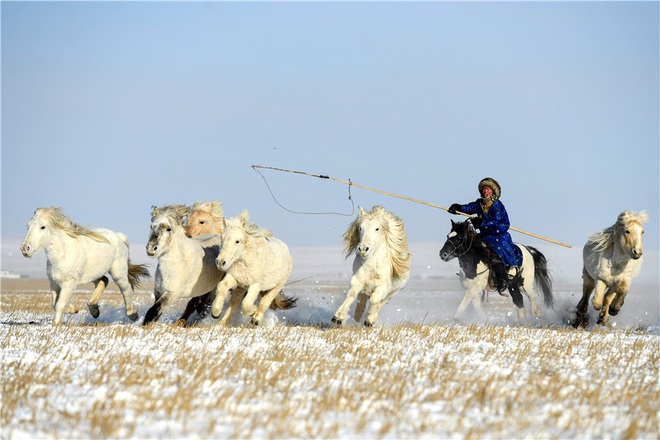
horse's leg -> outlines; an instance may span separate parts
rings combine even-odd
[[[366,294],[360,293],[357,297],[357,301],[354,316],[355,321],[359,322],[361,319],[363,315],[366,308],[368,297]]]
[[[100,297],[104,291],[109,282],[108,277],[104,276],[99,279],[93,282],[95,287],[90,299],[87,305],[90,313],[95,319],[98,318],[100,313],[98,305]]]
[[[177,325],[186,325],[188,319],[196,310],[201,300],[201,297],[193,297],[188,302],[184,311],[180,317],[176,320]]]
[[[261,291],[261,283],[254,283],[248,287],[247,293],[244,298],[241,304],[242,313],[246,316],[253,317],[257,312],[257,306],[254,304],[257,298]]]
[[[59,288],[59,292],[56,294],[54,307],[55,311],[55,316],[53,322],[55,326],[61,324],[62,316],[65,313],[77,313],[77,309],[74,304],[69,304],[71,296],[76,285],[76,281],[66,281],[68,282],[63,282]]]
[[[147,312],[143,321],[142,325],[146,325],[154,321],[157,321],[161,315],[163,311],[171,301],[171,292],[164,292],[159,298]]]
[[[616,290],[616,294],[613,300],[610,305],[609,310],[609,314],[613,316],[617,316],[619,312],[624,303],[625,298],[628,292],[629,286],[629,282],[625,281],[626,282],[620,282]]]
[[[233,289],[230,295],[230,298],[228,306],[220,322],[220,326],[227,326],[232,314],[240,307],[241,301],[246,291],[247,290],[237,287]]]
[[[592,300],[592,304],[595,310],[601,310],[606,292],[608,290],[605,282],[600,279],[595,281],[594,296]]]
[[[362,290],[363,284],[357,281],[357,279],[354,275],[351,279],[351,286],[345,300],[335,313],[331,321],[336,324],[340,324],[347,318],[349,309],[352,304],[355,300],[358,294]]]
[[[252,316],[251,324],[255,325],[259,325],[261,323],[264,314],[274,299],[282,290],[286,282],[286,278],[276,286],[276,287],[265,293],[261,299],[258,307],[256,311]],[[250,293],[248,289],[248,297]]]
[[[399,289],[388,291],[392,287],[389,285],[379,285],[373,292],[370,297],[370,305],[368,309],[367,316],[364,322],[364,326],[371,327],[376,321],[379,313],[382,308],[388,301]]]
[[[453,319],[458,320],[462,317],[468,305],[472,302],[479,315],[481,319],[485,321],[487,319],[486,315],[481,306],[480,293],[482,290],[481,286],[473,288],[467,288],[458,308],[455,313]],[[477,301],[474,301],[476,297]]]
[[[610,305],[617,293],[615,289],[608,289],[604,297],[603,305],[600,311],[598,320],[596,324],[603,325],[608,325],[610,317],[609,312]]]
[[[582,297],[577,306],[576,315],[576,319],[573,325],[575,328],[580,327],[587,327],[589,324],[588,308],[589,298],[595,286],[595,282],[593,278],[589,275],[587,271],[583,267],[583,293]]]
[[[138,317],[137,309],[134,303],[133,294],[133,289],[129,282],[126,268],[123,267],[119,270],[115,270],[114,267],[110,269],[110,275],[119,288],[124,300],[126,313],[131,321],[136,321]]]
[[[534,284],[533,276],[526,278],[522,278],[521,287],[522,285],[521,291],[528,299],[530,303],[530,311],[532,315],[537,318],[542,316],[541,310],[538,305],[537,299],[537,295]],[[533,271],[528,272],[532,273]]]
[[[487,322],[487,316],[483,310],[482,306],[482,302],[478,292],[475,292],[471,294],[471,301],[481,320],[485,322],[486,320]]]
[[[208,292],[199,298],[200,300],[197,305],[196,310],[199,316],[203,318],[207,316],[209,312],[214,299],[215,299],[215,290]]]
[[[228,272],[218,284],[215,291],[215,297],[212,304],[211,309],[212,318],[216,319],[220,317],[226,298],[226,297],[230,290],[236,288],[238,284],[234,277],[230,274]]]

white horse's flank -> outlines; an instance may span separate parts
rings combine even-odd
[[[355,320],[359,322],[366,307],[367,300],[370,299],[370,305],[364,325],[373,326],[382,307],[406,284],[410,271],[410,254],[408,248],[407,238],[403,222],[401,219],[381,206],[376,205],[369,213],[359,206],[359,215],[350,225],[344,235],[345,251],[347,259],[354,252],[353,274],[350,281],[350,289],[344,302],[338,309],[332,319],[334,323],[340,324],[347,318],[350,306],[357,297],[358,300],[355,311]]]
[[[128,241],[124,234],[105,229],[88,229],[73,222],[65,216],[59,207],[37,208],[28,225],[28,230],[21,246],[21,251],[24,256],[29,258],[43,247],[47,257],[47,272],[49,280],[53,307],[56,313],[52,324],[60,324],[64,313],[74,313],[78,311],[74,305],[69,303],[72,292],[77,285],[90,282],[94,283],[95,288],[88,303],[89,311],[95,319],[99,316],[98,301],[109,281],[105,274],[109,273],[123,295],[127,316],[134,322],[138,316],[133,300],[133,289],[139,284],[139,276],[150,276],[144,265],[134,265],[130,263]]]
[[[261,323],[265,310],[271,307],[271,303],[278,302],[283,309],[292,308],[296,300],[284,297],[282,290],[292,270],[292,259],[286,244],[272,236],[271,232],[249,222],[249,215],[247,211],[243,211],[237,216],[225,221],[221,247],[216,262],[218,269],[226,272],[226,276],[218,286],[212,308],[212,317],[219,318],[227,295],[231,289],[232,293],[228,307],[221,321],[221,325],[226,325],[233,310],[237,309],[243,295],[247,291],[241,305],[243,314],[251,317],[252,324],[257,325]],[[255,307],[255,301],[261,292],[263,292],[259,305]]]
[[[158,259],[154,290],[155,303],[148,311],[144,320],[145,325],[158,319],[164,309],[178,298],[200,296],[216,288],[223,277],[224,273],[218,270],[215,264],[215,260],[218,254],[220,245],[220,235],[206,235],[193,238],[187,237],[181,221],[183,215],[187,212],[187,208],[181,206],[167,207],[159,208],[153,207],[150,238],[147,244],[147,254]]]
[[[642,264],[643,247],[642,238],[644,232],[643,223],[648,222],[648,216],[644,211],[637,213],[630,211],[624,211],[619,215],[615,224],[591,236],[587,241],[583,249],[583,295],[577,307],[576,326],[587,326],[589,321],[587,312],[590,293],[595,290],[592,302],[594,309],[599,311],[598,324],[608,324],[611,315],[617,315],[623,304],[633,278],[638,275]]]

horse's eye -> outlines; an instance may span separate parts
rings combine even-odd
[[[630,234],[630,230],[626,230],[625,232],[626,234]]]
[[[376,228],[376,231],[379,231],[380,228]]]
[[[204,221],[200,221],[200,225],[203,225],[205,222]]]
[[[42,226],[41,229],[44,230],[47,228],[44,226]]]
[[[240,240],[236,240],[235,244],[239,244],[240,242]]]
[[[167,232],[171,232],[172,229],[168,227],[167,230]]]

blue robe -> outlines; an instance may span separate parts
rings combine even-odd
[[[510,224],[507,212],[502,202],[498,200],[493,203],[484,215],[478,200],[461,206],[459,211],[468,214],[475,214],[484,220],[479,229],[479,234],[482,239],[489,247],[493,251],[499,256],[506,266],[522,266],[522,253],[518,247],[514,244],[508,231]]]

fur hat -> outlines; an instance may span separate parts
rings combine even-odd
[[[478,189],[480,195],[482,194],[482,190],[484,186],[488,186],[492,189],[495,200],[499,199],[501,194],[501,188],[498,182],[492,178],[488,177],[483,179],[479,182]]]

